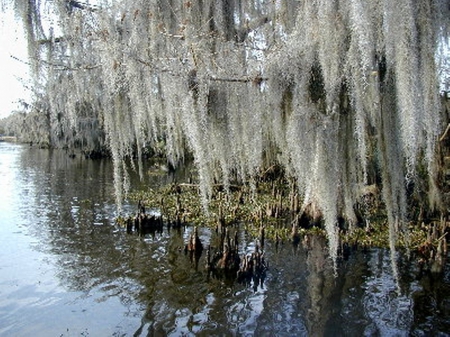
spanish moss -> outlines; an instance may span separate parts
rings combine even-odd
[[[302,212],[313,218],[320,217],[326,230],[331,258],[336,261],[339,244],[339,219],[344,219],[351,230],[358,222],[355,206],[367,185],[380,184],[390,226],[391,249],[395,249],[396,234],[400,231],[406,231],[411,195],[422,195],[420,203],[430,210],[442,210],[436,144],[442,130],[439,84],[445,53],[440,52],[450,30],[450,7],[448,0],[400,1],[379,0],[245,1],[112,0],[108,1],[16,0],[11,4],[24,26],[29,49],[29,61],[34,75],[32,111],[35,143],[81,150],[85,153],[109,153],[114,163],[114,181],[118,208],[129,189],[127,171],[134,168],[130,158],[137,158],[138,170],[146,152],[164,155],[170,165],[177,168],[192,156],[198,173],[201,199],[205,212],[212,197],[214,183],[221,182],[227,191],[232,182],[254,186],[255,175],[271,166],[279,166],[287,177],[292,178],[303,203]]]

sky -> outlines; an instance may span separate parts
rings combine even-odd
[[[9,11],[4,12],[0,12],[0,118],[8,116],[11,112],[20,106],[16,103],[20,99],[24,99],[28,101],[29,93],[24,87],[17,77],[27,80],[27,66],[10,56],[13,56],[23,60],[27,59],[26,43],[21,28],[21,23],[15,22],[13,14]]]

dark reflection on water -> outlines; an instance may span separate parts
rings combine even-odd
[[[257,286],[238,284],[231,280],[219,279],[205,272],[205,255],[197,261],[182,251],[191,231],[190,227],[142,236],[129,235],[114,225],[115,210],[113,194],[111,164],[105,160],[70,159],[63,152],[34,149],[19,145],[0,143],[0,188],[2,192],[0,212],[0,335],[33,336],[165,336],[197,335],[248,336],[412,336],[446,335],[450,330],[450,270],[440,277],[419,274],[414,264],[399,256],[400,281],[398,286],[392,274],[389,252],[374,249],[366,252],[353,252],[346,261],[341,261],[336,279],[323,239],[310,237],[297,247],[287,243],[276,246],[267,241],[265,248],[265,258],[269,265],[265,281]],[[238,231],[241,255],[253,253],[256,241],[239,228],[231,228]],[[219,245],[216,233],[203,228],[198,232],[204,244]],[[176,178],[168,176],[161,180],[149,175],[144,183],[149,185],[164,184]],[[130,181],[135,188],[146,188],[133,175]],[[129,213],[136,208],[128,205]]]

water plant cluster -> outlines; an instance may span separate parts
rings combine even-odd
[[[311,235],[328,237],[323,225],[323,217],[319,210],[301,209],[298,191],[290,185],[295,182],[277,178],[276,180],[266,179],[259,179],[254,189],[244,185],[232,185],[231,192],[225,193],[221,184],[216,184],[209,206],[209,212],[205,212],[198,196],[200,186],[196,183],[175,183],[158,188],[135,192],[129,195],[130,201],[138,204],[138,213],[117,217],[117,224],[122,227],[126,227],[129,234],[134,232],[141,235],[163,231],[164,227],[179,228],[187,226],[200,227],[208,227],[220,235],[230,230],[243,230],[260,245],[264,246],[264,240],[271,240],[274,245],[289,244],[297,245],[302,241],[307,241]],[[379,191],[373,185],[359,199],[355,208],[359,224],[352,229],[343,218],[338,224],[338,246],[337,259],[346,259],[351,252],[358,249],[383,248],[390,248],[390,237],[388,220],[385,207]],[[394,247],[408,253],[414,262],[419,264],[422,269],[435,272],[441,272],[444,266],[447,253],[446,235],[450,232],[450,222],[443,216],[439,219],[428,219],[418,224],[416,220],[408,222],[408,231],[399,231]],[[201,254],[203,247],[197,235],[192,235],[186,243],[186,250]],[[145,213],[145,209],[152,215],[145,215],[147,225],[144,229],[141,224]],[[195,250],[195,246],[202,247]]]
[[[408,232],[412,200],[429,215],[446,210],[442,197],[438,155],[436,143],[442,131],[443,114],[439,94],[440,51],[447,41],[450,28],[450,8],[447,0],[374,0],[251,1],[229,0],[222,1],[140,0],[67,1],[3,0],[3,7],[11,6],[22,21],[27,37],[34,98],[23,129],[32,128],[37,143],[80,149],[86,153],[108,152],[114,163],[114,181],[118,207],[129,189],[129,157],[137,157],[140,174],[145,151],[164,154],[170,166],[181,166],[187,157],[193,157],[198,173],[198,188],[203,212],[212,212],[217,196],[215,184],[222,185],[224,199],[229,197],[235,183],[257,190],[255,176],[268,167],[279,166],[286,177],[294,181],[292,194],[298,194],[300,212],[312,210],[320,215],[332,258],[336,260],[339,247],[340,219],[344,219],[350,229],[358,228],[357,202],[368,186],[376,185],[380,190],[387,217],[390,249],[394,250],[399,238]],[[262,211],[256,206],[249,214]]]

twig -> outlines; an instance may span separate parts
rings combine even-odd
[[[448,133],[450,130],[450,123],[449,123],[446,128],[444,133],[443,134],[440,138],[439,141],[441,141],[441,142],[446,138]]]

